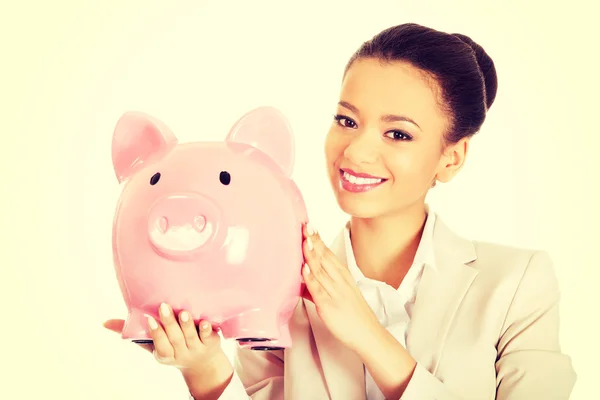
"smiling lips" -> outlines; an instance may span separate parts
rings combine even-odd
[[[355,193],[364,192],[369,191],[377,187],[386,181],[387,179],[353,171],[349,169],[344,168],[340,170],[340,180],[342,188],[347,191]]]

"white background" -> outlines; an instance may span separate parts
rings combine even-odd
[[[294,176],[305,196],[311,218],[327,239],[333,238],[346,218],[338,209],[326,179],[322,144],[333,114],[344,65],[357,46],[384,28],[404,22],[417,22],[440,30],[465,33],[484,46],[496,63],[500,90],[482,131],[473,142],[467,165],[454,182],[436,187],[429,201],[455,231],[470,238],[548,250],[554,259],[564,295],[562,306],[562,344],[574,361],[579,377],[572,399],[587,400],[596,397],[598,288],[598,265],[595,253],[598,243],[598,87],[594,37],[599,38],[593,11],[582,1],[558,2],[424,1],[148,1],[134,0],[3,2],[0,11],[1,72],[0,76],[2,192],[2,274],[0,281],[3,306],[0,349],[0,399],[185,399],[187,391],[178,371],[157,364],[151,356],[102,328],[102,320],[126,316],[112,265],[111,230],[114,208],[120,189],[113,174],[110,155],[111,132],[118,117],[127,110],[141,110],[162,119],[182,141],[221,140],[238,116],[256,106],[270,103],[285,112],[297,134],[297,160]]]

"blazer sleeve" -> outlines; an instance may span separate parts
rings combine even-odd
[[[546,252],[536,252],[530,259],[509,307],[497,346],[498,356],[496,363],[497,387],[496,400],[518,400],[545,399],[568,400],[577,379],[570,357],[562,353],[559,342],[559,310],[560,290],[552,262]],[[449,390],[445,385],[422,366],[418,364],[412,378],[401,398],[403,400],[425,399],[430,400],[463,400]]]
[[[550,258],[546,252],[536,252],[531,258],[510,306],[498,345],[498,359],[496,364],[497,376],[497,399],[511,400],[516,399],[563,399],[568,400],[577,379],[570,357],[562,353],[559,341],[559,311],[560,293],[558,281]]]

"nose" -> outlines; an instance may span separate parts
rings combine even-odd
[[[219,210],[212,201],[199,195],[187,194],[180,194],[165,197],[160,199],[151,207],[148,217],[148,233],[150,241],[156,249],[164,256],[171,258],[188,255],[206,247],[214,238],[220,218]]]
[[[353,135],[344,151],[344,156],[356,165],[375,163],[378,158],[378,148],[377,135],[371,132],[364,131],[354,135]]]

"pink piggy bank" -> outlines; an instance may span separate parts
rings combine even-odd
[[[212,321],[226,339],[235,338],[241,346],[259,350],[288,348],[292,345],[288,324],[302,292],[301,267],[304,261],[302,250],[302,225],[307,222],[307,213],[301,193],[291,178],[294,160],[294,137],[287,120],[273,107],[260,107],[246,114],[236,122],[223,142],[198,142],[179,144],[174,134],[159,121],[140,113],[126,113],[119,120],[114,131],[112,143],[112,160],[118,182],[125,182],[115,213],[113,232],[113,251],[116,274],[128,311],[122,337],[137,342],[152,342],[147,327],[147,316],[158,318],[158,306],[163,302],[170,304],[176,313],[183,309],[190,311],[196,324],[202,319]]]

